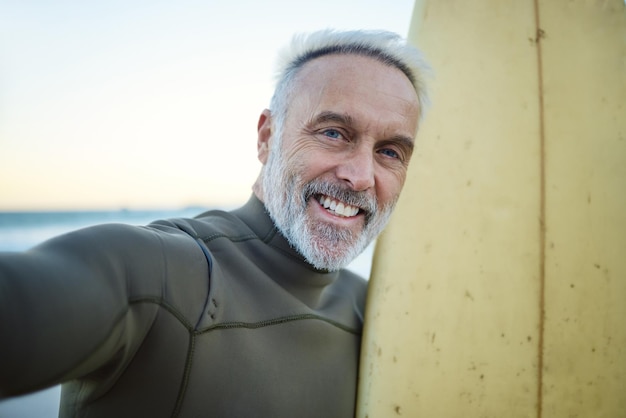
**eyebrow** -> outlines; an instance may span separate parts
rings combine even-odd
[[[354,126],[354,120],[351,116],[346,114],[342,114],[330,111],[324,111],[317,115],[314,120],[312,124],[317,124],[329,122],[337,122],[345,125]]]
[[[401,135],[396,135],[387,140],[387,142],[395,143],[401,146],[402,147],[406,148],[409,153],[409,155],[411,155],[414,149],[414,139]]]

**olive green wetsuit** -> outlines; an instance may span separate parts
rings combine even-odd
[[[162,221],[147,226],[105,225],[88,228],[54,238],[26,252],[0,254],[0,397],[25,393],[63,382],[60,416],[65,417],[353,417],[354,411],[360,342],[366,282],[348,271],[326,272],[312,269],[276,230],[262,203],[253,196],[245,206],[233,212],[212,211],[193,219]]]

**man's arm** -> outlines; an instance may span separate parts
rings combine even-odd
[[[129,359],[147,331],[155,314],[155,309],[145,309],[128,320],[129,300],[134,296],[160,297],[164,273],[163,240],[153,229],[122,225],[104,225],[78,231],[50,240],[24,253],[0,253],[0,398],[33,391],[90,373],[104,366],[120,367],[117,363]]]

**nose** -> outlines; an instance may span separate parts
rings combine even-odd
[[[342,155],[336,169],[336,174],[339,179],[348,183],[351,188],[356,191],[364,191],[374,187],[375,181],[375,176],[374,171],[375,167],[374,156],[371,151],[365,147],[356,147],[350,151],[350,155]]]

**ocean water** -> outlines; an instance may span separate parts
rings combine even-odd
[[[201,213],[207,209],[200,208],[187,208],[178,210],[128,210],[106,211],[71,211],[27,212],[0,212],[0,251],[24,251],[52,237],[81,228],[104,223],[122,223],[134,225],[145,225],[155,220],[162,219],[185,217],[192,217]],[[6,400],[0,402],[0,418],[54,418],[58,416],[60,385],[36,393]],[[373,243],[347,267],[365,277],[369,277],[373,248]]]
[[[56,211],[34,212],[0,212],[0,251],[19,251],[27,249],[49,238],[84,227],[105,223],[122,223],[136,225],[144,225],[158,219],[165,219],[179,217],[192,217],[201,213],[207,209],[200,208],[188,208],[177,210],[125,210],[103,211]]]

